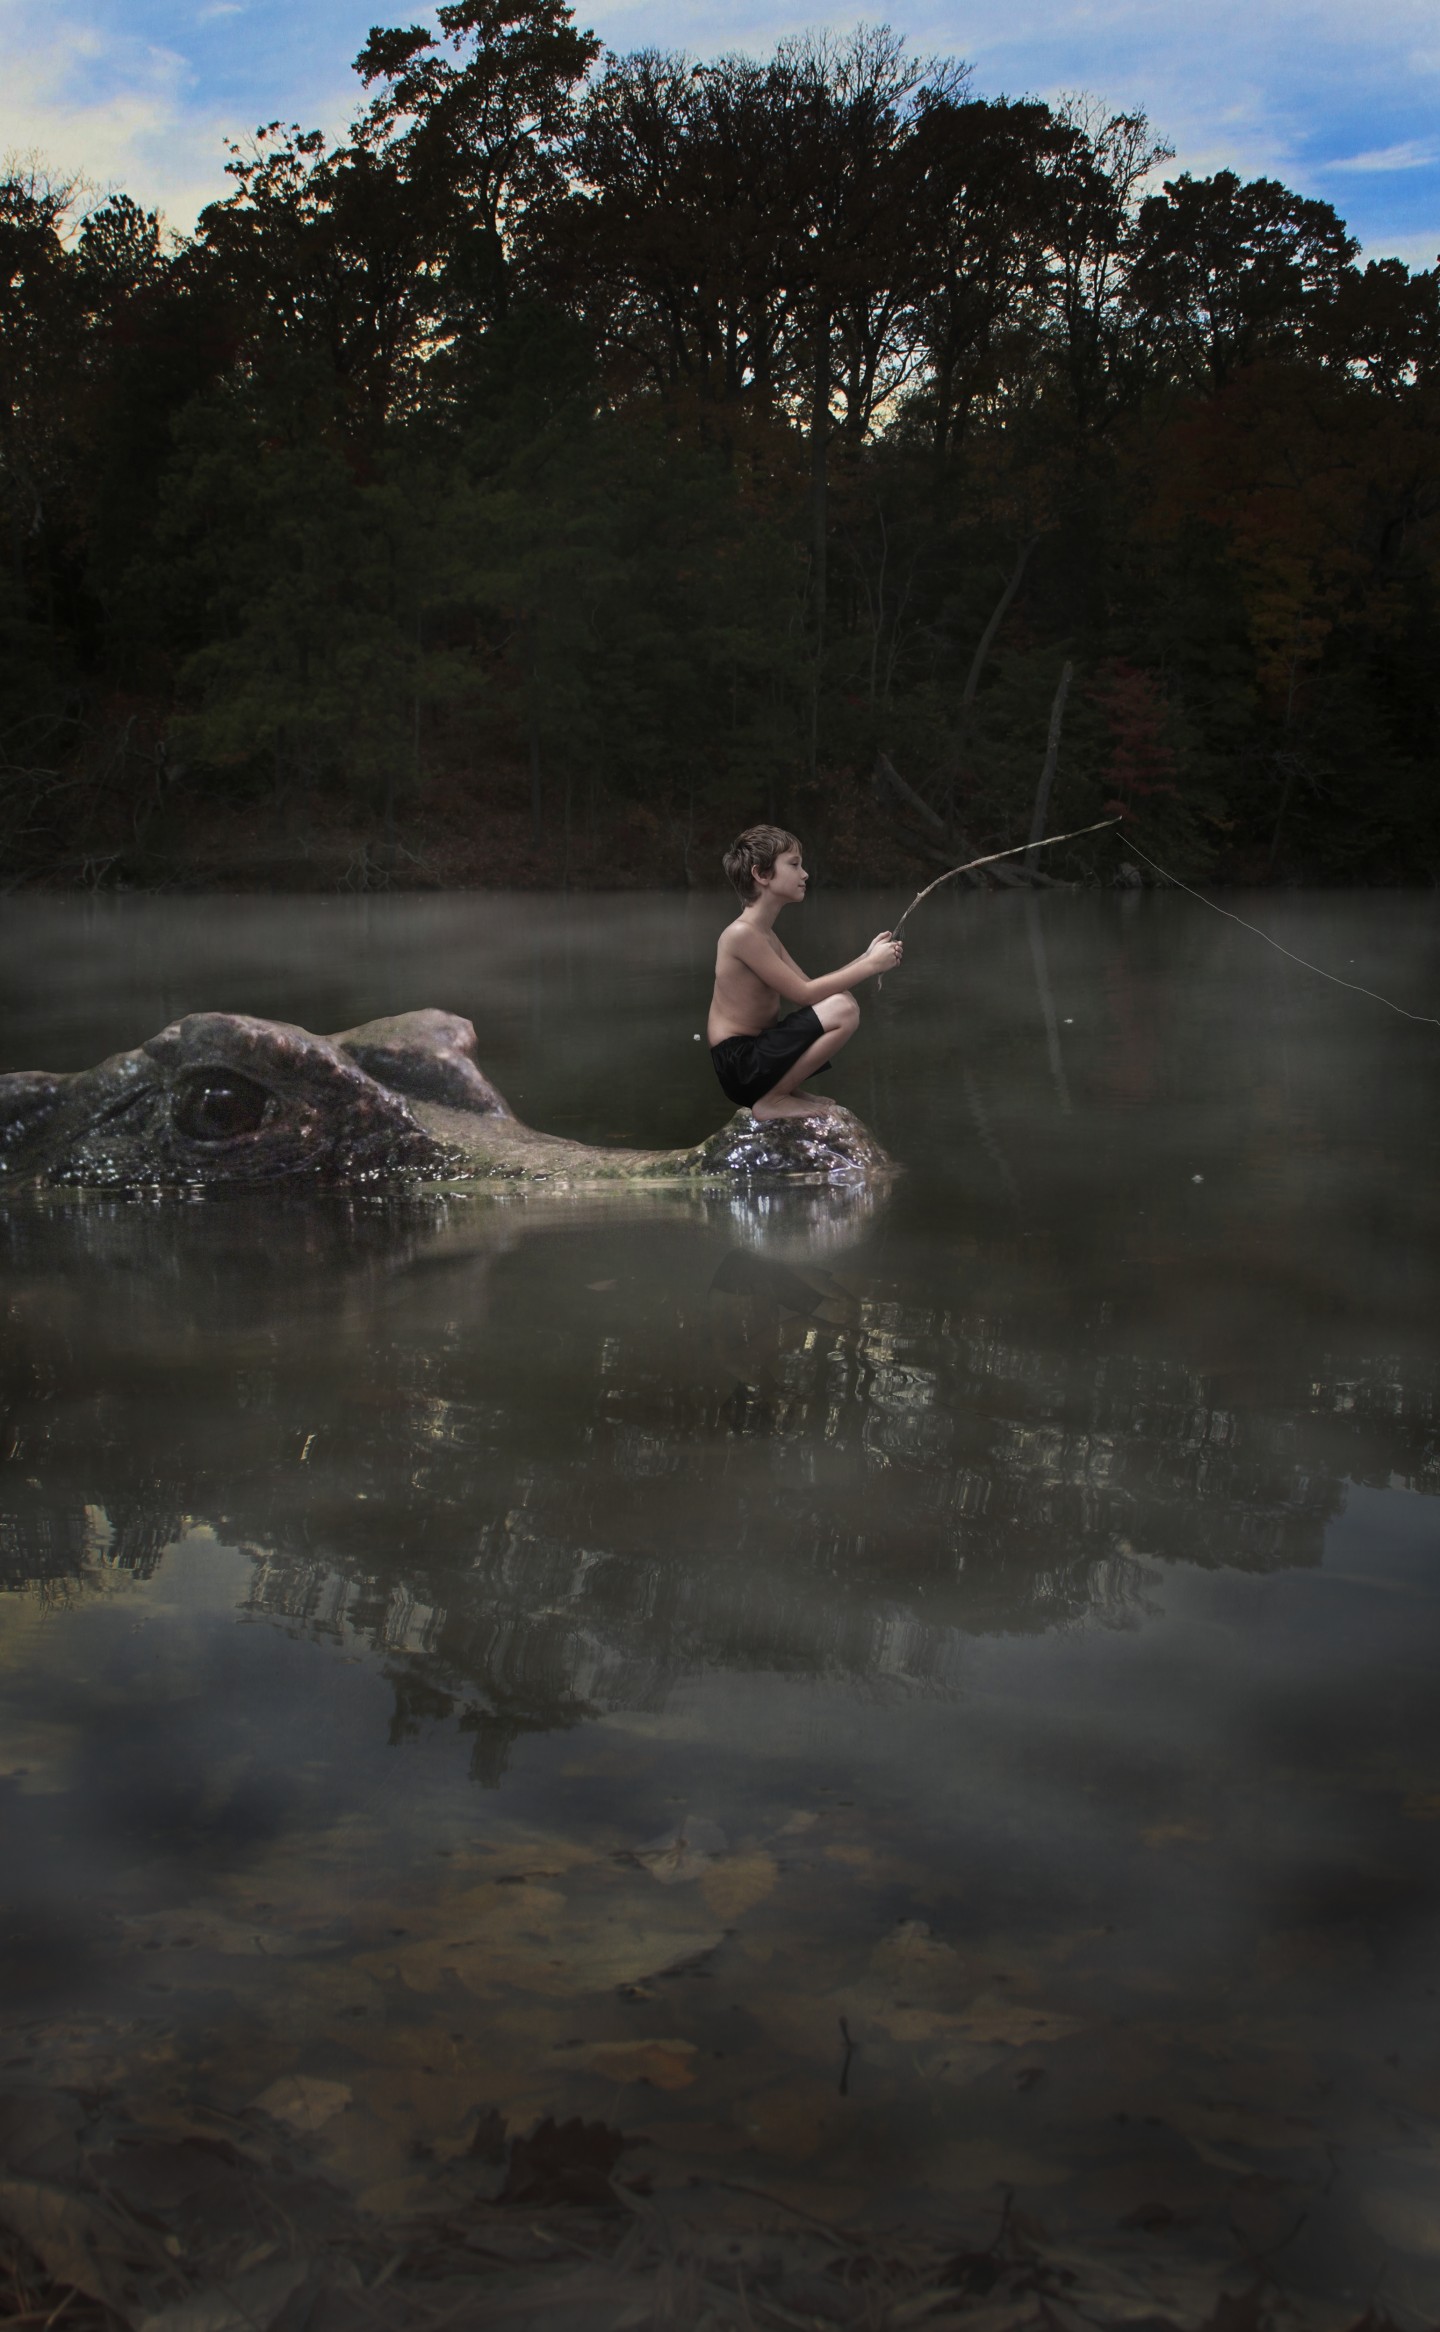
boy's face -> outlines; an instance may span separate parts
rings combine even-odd
[[[809,880],[799,849],[793,848],[779,854],[769,875],[756,870],[754,879],[761,890],[783,903],[798,903],[804,899]]]

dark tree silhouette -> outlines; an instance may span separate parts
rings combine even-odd
[[[830,878],[900,876],[962,837],[977,852],[1026,830],[1061,671],[1076,675],[1052,773],[1056,808],[1079,825],[1117,790],[1177,872],[1432,880],[1440,868],[1432,676],[1440,643],[1440,272],[1368,261],[1333,210],[1267,179],[1156,177],[1169,152],[1142,115],[978,95],[964,65],[913,56],[887,27],[782,42],[770,56],[605,55],[561,0],[450,0],[431,27],[374,28],[356,64],[365,94],[344,138],[273,121],[229,159],[231,189],[181,238],[121,193],[93,205],[34,170],[0,184],[0,857],[12,882],[699,880],[732,826],[762,812],[801,822]],[[1068,872],[1104,874],[1086,844]]]

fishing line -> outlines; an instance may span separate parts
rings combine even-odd
[[[1417,1013],[1358,983],[1352,983],[1298,955],[1260,928],[1248,922],[1182,882],[1152,858],[1127,834],[1124,840],[1125,849],[1148,864],[1170,884],[1261,939],[1291,960],[1332,982],[1384,1005],[1402,1016],[1419,1023],[1440,1029],[1440,1018]]]
[[[1148,854],[1126,834],[1125,848],[1153,868],[1165,881],[1257,937],[1290,960],[1335,984],[1372,1000],[1418,1024],[1440,1028],[1440,1018],[1415,1012],[1360,984],[1350,982],[1303,957],[1261,929],[1182,882]],[[992,853],[947,870],[915,895],[893,928],[894,937],[917,906],[950,879],[997,861],[1071,840],[1121,822],[1119,817],[1110,817],[1087,827]]]

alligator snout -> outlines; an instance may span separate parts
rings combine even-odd
[[[386,1181],[503,1179],[547,1182],[566,1187],[619,1180],[858,1179],[885,1175],[891,1164],[865,1127],[834,1105],[814,1118],[760,1125],[743,1111],[706,1142],[684,1151],[619,1150],[571,1142],[522,1126],[476,1062],[474,1026],[457,1015],[429,1009],[382,1019],[327,1038],[286,1023],[227,1013],[190,1014],[132,1050],[72,1076],[25,1072],[0,1078],[0,1182],[192,1191],[307,1182],[342,1188]]]

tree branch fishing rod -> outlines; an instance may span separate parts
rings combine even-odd
[[[960,875],[1010,857],[1056,845],[1119,823],[1121,818],[1117,815],[1100,820],[1084,828],[1030,842],[978,857],[962,865],[949,869],[916,894],[904,911],[892,931],[893,938],[917,906],[935,890]]]

